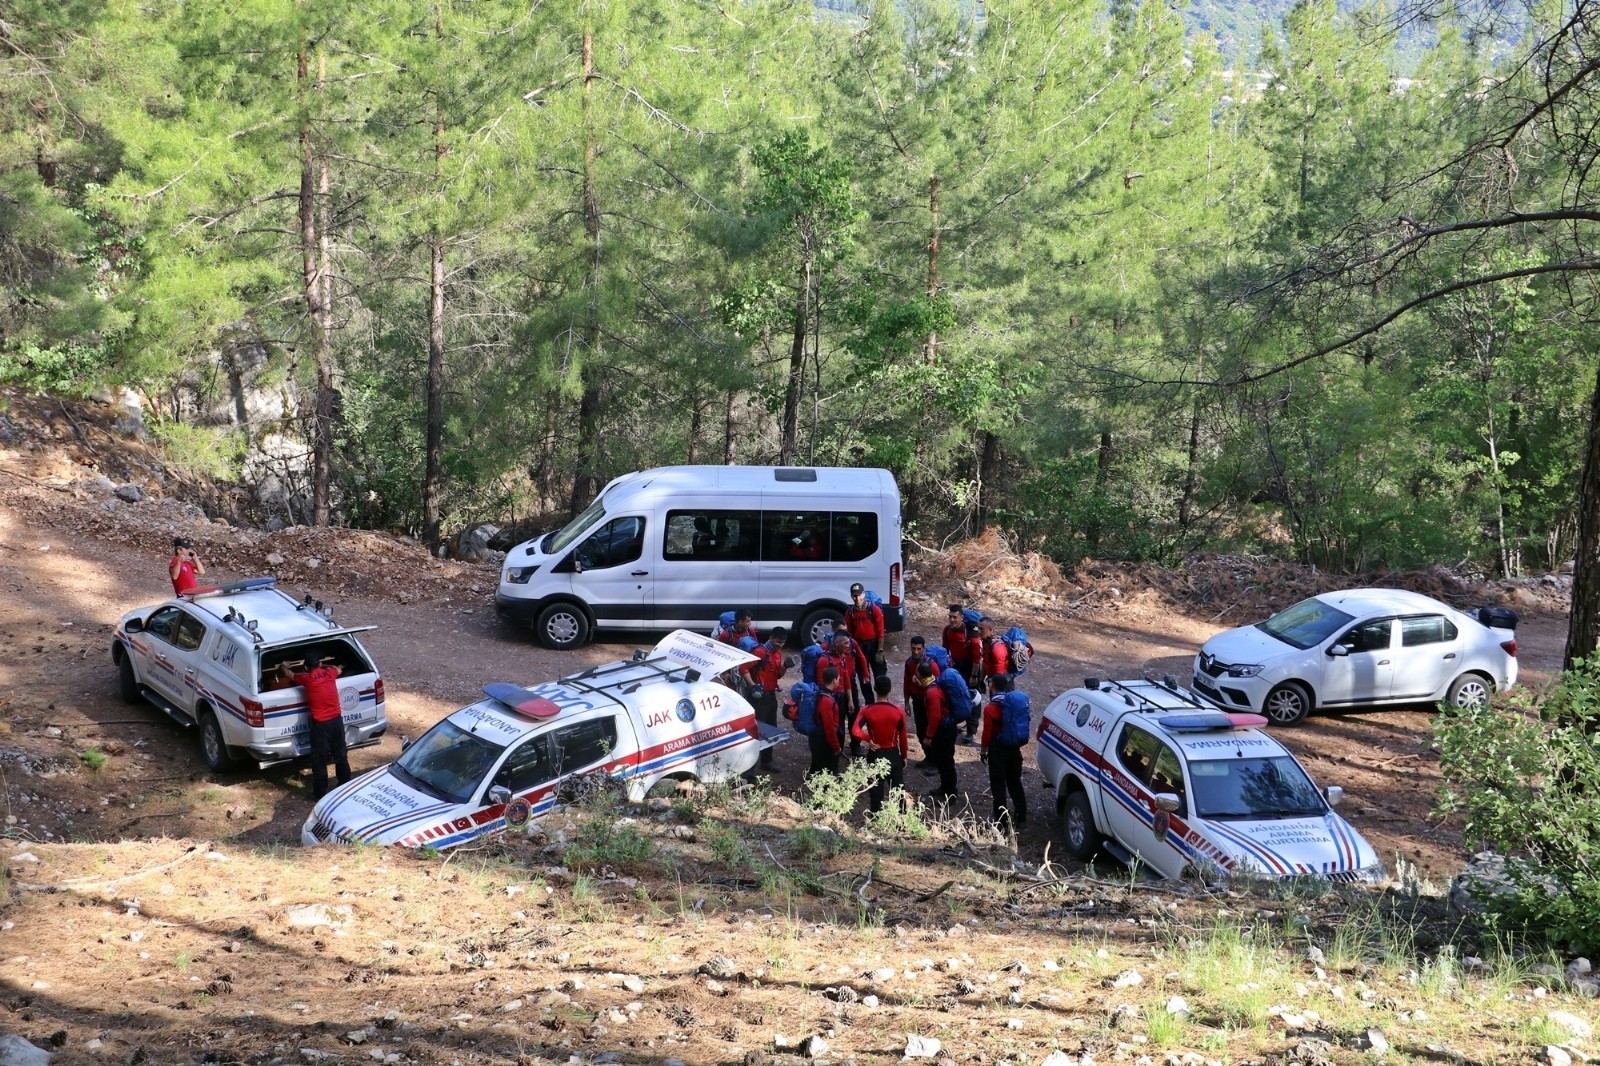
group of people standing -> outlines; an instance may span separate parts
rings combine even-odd
[[[847,744],[850,757],[885,762],[888,768],[867,794],[870,811],[878,811],[892,789],[904,786],[912,726],[921,750],[920,770],[938,776],[938,784],[926,797],[941,805],[957,798],[956,746],[976,742],[989,771],[995,821],[1019,830],[1026,822],[1027,806],[1022,783],[1022,751],[1028,740],[1024,729],[1020,741],[1004,727],[1006,694],[1013,691],[1016,673],[1006,641],[997,635],[990,616],[962,604],[951,605],[940,643],[933,651],[922,636],[912,636],[901,679],[902,703],[895,703],[885,652],[886,633],[882,611],[859,583],[852,585],[841,629],[804,652],[803,682],[792,686],[783,712],[808,739],[810,761],[807,777],[823,772],[838,772]],[[785,654],[789,633],[777,626],[761,641],[748,611],[739,611],[713,634],[723,642],[746,648],[757,659],[741,668],[739,680],[762,722],[776,726],[784,697],[785,676],[798,662]],[[764,752],[761,765],[770,767],[772,750]]]

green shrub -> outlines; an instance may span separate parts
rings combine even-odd
[[[1443,708],[1434,728],[1445,783],[1439,810],[1465,815],[1464,834],[1471,848],[1488,848],[1505,856],[1505,875],[1513,890],[1503,894],[1481,893],[1486,915],[1493,925],[1527,929],[1584,951],[1600,950],[1600,659],[1579,662],[1544,695],[1517,688],[1479,709]]]
[[[158,421],[150,425],[151,434],[157,439],[168,462],[180,470],[221,480],[233,480],[239,476],[247,445],[243,432],[196,426],[180,421]]]
[[[577,843],[565,852],[564,863],[570,867],[590,867],[645,862],[652,855],[655,844],[633,824],[618,824],[608,817],[596,817],[586,822],[579,828]]]
[[[811,776],[807,782],[810,793],[806,804],[813,810],[842,817],[853,812],[860,798],[878,780],[889,773],[888,763],[874,759],[855,759],[842,774],[824,772]]]
[[[97,748],[90,748],[79,753],[79,759],[92,771],[97,772],[104,767],[109,760],[109,756]]]

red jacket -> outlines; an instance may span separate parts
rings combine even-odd
[[[318,667],[310,671],[292,675],[293,683],[305,689],[311,719],[318,722],[326,722],[340,719],[342,714],[337,686],[338,670],[332,667]]]
[[[744,630],[735,630],[731,625],[726,627],[719,626],[714,635],[717,640],[725,644],[736,646],[743,637],[748,636],[758,641],[760,640],[755,626],[753,622]]]
[[[757,647],[753,654],[759,656],[759,661],[748,664],[743,668],[748,676],[766,692],[777,692],[782,677],[785,672],[783,649],[769,641]]]
[[[917,668],[922,661],[930,661],[933,671],[933,680],[940,675],[940,668],[937,662],[928,659],[927,655],[921,656],[911,656],[907,658],[904,669],[902,690],[907,698],[922,698],[922,690],[917,675]]]
[[[847,632],[857,641],[882,640],[886,635],[883,613],[876,604],[867,603],[859,608],[853,604],[845,609],[844,616]]]
[[[867,742],[873,749],[886,749],[897,748],[902,758],[907,755],[908,745],[905,713],[899,706],[883,702],[874,702],[863,708],[858,714],[852,730],[853,738]]]
[[[982,711],[982,725],[980,739],[980,746],[988,749],[994,735],[1000,727],[1003,713],[999,704],[991,700],[984,707]]]
[[[944,627],[941,642],[950,655],[952,665],[965,675],[970,669],[972,658],[972,647],[967,634],[967,627],[963,624]]]
[[[815,710],[817,727],[831,750],[836,754],[842,750],[842,742],[840,732],[840,718],[837,703],[831,690],[823,689],[818,696]]]
[[[1009,649],[1004,640],[996,636],[983,641],[984,654],[983,658],[985,678],[1009,674]]]
[[[823,655],[817,662],[817,676],[820,682],[823,672],[830,666],[838,670],[842,687],[846,686],[856,676],[866,676],[871,669],[859,645],[853,640],[849,640],[849,649],[842,655],[836,655],[831,651]]]
[[[936,685],[930,685],[924,692],[925,705],[927,718],[927,737],[918,739],[923,740],[934,738],[945,713],[945,698],[943,690]]]

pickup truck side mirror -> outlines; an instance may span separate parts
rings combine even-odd
[[[1176,794],[1168,793],[1158,793],[1153,798],[1153,804],[1158,810],[1173,814],[1178,811],[1181,805],[1181,800]]]
[[[1336,644],[1328,648],[1326,654],[1330,657],[1345,657],[1349,655],[1351,650],[1349,646],[1341,644]]]
[[[134,618],[125,623],[124,630],[129,633],[139,633],[144,631],[144,619]]]
[[[1332,785],[1324,787],[1323,794],[1325,799],[1330,807],[1338,805],[1342,799],[1344,794],[1342,786]]]
[[[489,802],[494,805],[504,806],[510,803],[513,795],[508,787],[501,785],[494,785],[488,791]]]

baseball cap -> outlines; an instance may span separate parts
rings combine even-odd
[[[173,541],[174,548],[193,548],[193,543],[190,539],[183,537],[175,537]]]
[[[849,589],[851,597],[864,592],[864,586],[858,582],[852,584]]]

